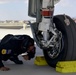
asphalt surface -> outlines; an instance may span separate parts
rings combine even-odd
[[[65,74],[63,73],[56,72],[55,68],[53,68],[47,65],[48,66],[38,66],[34,64],[34,62],[35,58],[29,61],[25,61],[21,56],[20,54],[19,59],[23,61],[24,64],[22,65],[17,65],[13,63],[13,62],[8,60],[8,61],[2,63],[6,64],[4,65],[10,68],[10,70],[8,71],[0,71],[0,75],[63,75]],[[26,34],[31,36],[32,38],[32,36],[30,28],[28,28],[25,30],[20,29],[22,30],[12,30],[0,29],[0,40],[4,35],[9,34]],[[36,45],[36,56],[43,55],[43,53],[41,49]],[[65,75],[76,75],[76,73],[66,73]],[[3,32],[3,33],[2,34],[2,32]]]

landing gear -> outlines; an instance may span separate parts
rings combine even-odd
[[[70,17],[66,16],[68,20],[68,21],[65,21],[65,19],[64,15],[57,15],[59,16],[55,16],[53,19],[54,24],[55,23],[57,29],[62,33],[62,37],[61,40],[56,43],[57,44],[53,46],[55,47],[50,47],[46,49],[43,49],[43,52],[46,60],[49,65],[53,67],[56,67],[56,64],[58,61],[69,60],[67,61],[72,60],[76,60],[76,25],[72,19]],[[69,22],[69,25],[68,23]]]

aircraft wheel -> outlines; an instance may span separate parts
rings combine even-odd
[[[44,56],[49,66],[50,65],[52,67],[56,67],[57,62],[60,61],[67,61],[65,60],[69,61],[72,60],[76,60],[76,25],[74,21],[68,16],[66,16],[69,21],[69,25],[64,21],[65,19],[64,15],[56,15],[58,16],[54,16],[53,21],[55,23],[56,27],[60,32],[61,30],[62,35],[61,48],[60,52],[57,57],[54,58],[50,57],[51,49],[51,48],[46,49],[48,50],[45,49],[43,50]]]

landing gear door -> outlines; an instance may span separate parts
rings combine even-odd
[[[37,11],[36,7],[37,8],[36,4],[37,0],[29,0],[29,5],[28,9],[29,7],[28,11],[28,15],[32,17],[35,17],[36,19],[36,9]]]
[[[31,18],[32,17],[36,18],[36,21],[37,23],[41,21],[41,14],[40,10],[42,7],[42,1],[44,0],[29,0],[29,7],[28,14]]]

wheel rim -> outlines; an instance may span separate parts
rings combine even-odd
[[[57,58],[60,53],[63,49],[64,45],[64,39],[62,35],[61,41],[57,42],[56,41],[56,45],[54,47],[50,48],[47,50],[48,56],[52,59],[53,59]]]

